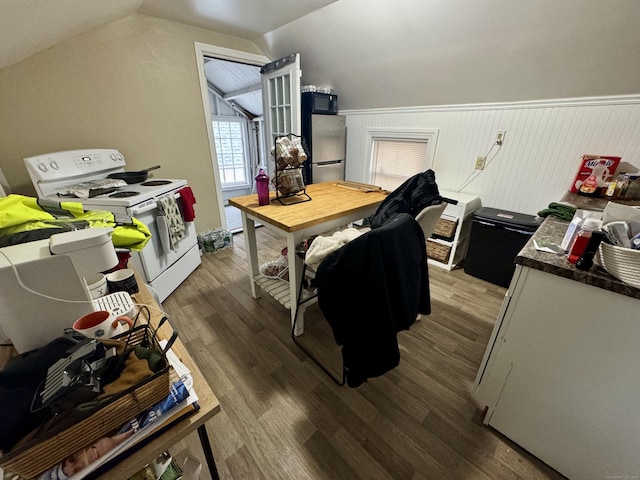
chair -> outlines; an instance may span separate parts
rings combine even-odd
[[[420,225],[410,214],[404,213],[392,216],[382,227],[368,231],[326,257],[315,272],[317,291],[312,295],[305,294],[302,284],[298,294],[298,305],[291,333],[293,342],[338,385],[357,386],[368,378],[378,376],[397,366],[400,358],[396,335],[399,331],[408,329],[419,313],[428,314],[430,310],[427,261],[425,247],[425,238]],[[297,341],[295,330],[300,306],[317,296],[323,315],[331,327],[337,343],[342,346],[343,364],[342,379],[337,378],[310,352]],[[305,274],[310,267],[305,263]]]
[[[410,178],[388,196],[375,213],[368,220],[372,221],[371,225],[372,229],[362,235],[370,235],[396,215],[401,214],[413,216],[419,205],[428,205],[415,214],[414,219],[422,230],[423,236],[422,243],[434,233],[438,221],[446,207],[447,203],[456,204],[457,201],[440,196],[435,179],[435,174],[431,169]],[[291,333],[292,340],[307,356],[339,386],[343,386],[347,382],[344,361],[343,366],[342,378],[340,380],[328,370],[314,355],[298,342],[295,333],[299,311],[301,306],[317,297],[317,293],[309,294],[304,293],[304,279],[308,269],[305,261],[302,276],[303,280],[298,291],[296,312]],[[421,319],[419,311],[413,321]],[[425,271],[426,269],[426,245],[422,245],[425,250]],[[426,274],[428,292],[428,270]],[[304,253],[296,252],[304,258]],[[349,244],[342,248],[347,248]]]
[[[428,239],[433,233],[440,218],[446,207],[448,202],[445,199],[439,204],[427,206],[416,215],[415,219],[422,228],[425,238]]]

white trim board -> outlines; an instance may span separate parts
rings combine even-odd
[[[469,111],[514,109],[556,107],[564,107],[594,105],[619,105],[640,103],[640,94],[635,95],[628,95],[597,97],[584,97],[510,102],[468,104],[420,106],[385,108],[362,109],[352,110],[340,110],[339,114],[348,115],[365,115],[373,113],[409,113],[433,111]]]

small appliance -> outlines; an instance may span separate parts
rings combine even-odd
[[[301,94],[301,107],[303,112],[318,114],[328,114],[332,115],[338,113],[338,96],[334,94],[315,92],[305,92]]]

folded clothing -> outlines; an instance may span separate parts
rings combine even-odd
[[[541,217],[552,215],[563,220],[571,221],[576,211],[576,207],[570,204],[558,202],[551,202],[547,208],[539,211],[537,215]]]

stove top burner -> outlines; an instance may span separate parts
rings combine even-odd
[[[119,191],[108,196],[111,198],[121,198],[132,197],[140,194],[138,193],[140,192],[132,191]]]
[[[152,181],[147,181],[140,184],[143,186],[156,186],[167,185],[173,183],[169,180],[150,180]]]

